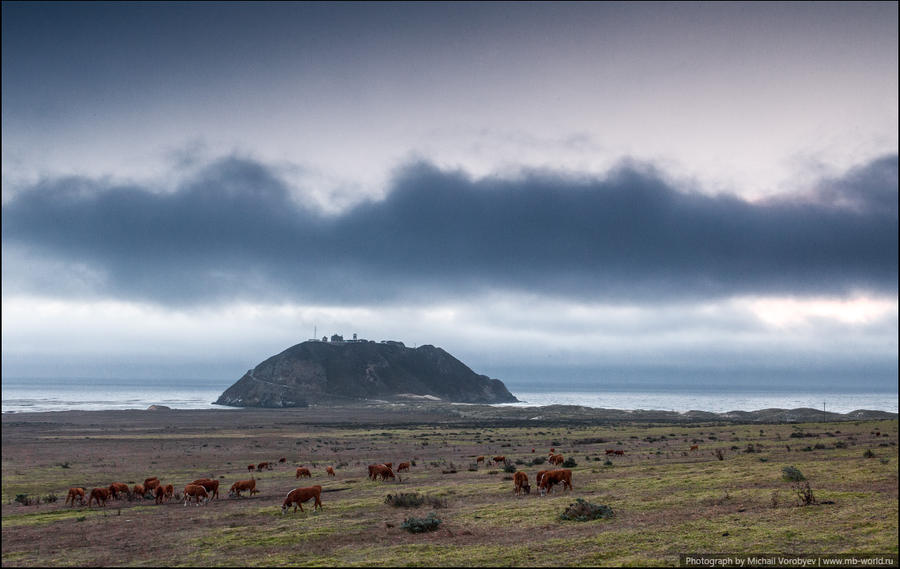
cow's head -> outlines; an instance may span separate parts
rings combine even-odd
[[[530,485],[526,483],[522,487],[523,489],[526,494],[530,494]]]

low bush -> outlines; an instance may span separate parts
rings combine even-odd
[[[806,480],[806,478],[799,469],[792,466],[787,466],[782,469],[784,478],[789,481],[798,482]]]
[[[417,493],[402,493],[396,495],[388,494],[385,500],[386,503],[396,507],[417,507],[424,503],[425,497]]]
[[[568,468],[572,468],[578,465],[577,464],[577,463],[573,458],[569,457],[570,458],[566,458],[562,464],[563,467]]]
[[[540,456],[536,457],[532,460],[532,465],[538,465],[542,464],[546,462],[546,457]]]
[[[863,457],[866,458],[874,458],[875,456],[874,452],[870,449],[868,449],[863,453]]]
[[[58,499],[58,498],[55,494],[51,493],[42,498],[42,500],[46,503],[55,503]]]
[[[588,521],[598,519],[610,518],[614,515],[613,511],[609,506],[603,505],[598,505],[588,502],[581,498],[577,498],[575,503],[570,504],[562,514],[560,514],[560,519],[574,521]]]
[[[514,473],[517,471],[517,467],[514,464],[508,463],[504,465],[503,470],[504,472],[509,473]]]
[[[401,528],[405,529],[411,533],[421,533],[437,530],[442,521],[435,517],[435,512],[430,512],[426,518],[418,518],[410,517],[404,520],[401,526]]]

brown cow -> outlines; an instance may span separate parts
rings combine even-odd
[[[551,446],[549,454],[555,454],[555,449],[556,448],[552,447]]]
[[[396,478],[391,468],[383,464],[375,465],[373,480],[377,479],[378,476],[381,476],[382,481],[386,481],[388,477],[389,478]]]
[[[564,458],[562,454],[555,454],[550,456],[549,461],[552,464],[556,465],[560,465],[564,462]]]
[[[332,467],[327,465],[326,470],[327,475],[334,477],[336,476],[336,475]]]
[[[626,453],[625,452],[624,450],[616,450],[615,449],[614,454],[618,456],[622,456]]]
[[[483,456],[478,456],[476,459],[476,464],[480,462],[483,463],[485,459],[485,456],[481,455]]]
[[[261,471],[265,469],[271,470],[272,468],[269,462],[260,462],[256,467],[257,471]]]
[[[399,464],[396,470],[399,474],[399,472],[404,470],[409,471],[410,466],[410,462],[403,462]]]
[[[140,484],[134,484],[132,491],[132,496],[143,500],[145,492],[144,486]]]
[[[381,464],[389,468],[392,468],[393,464],[392,462],[383,462]]]
[[[311,478],[311,474],[308,468],[302,467],[297,467],[296,472],[295,479],[302,477],[306,477]]]
[[[323,507],[320,498],[322,488],[319,484],[314,486],[297,488],[288,493],[282,505],[282,516],[291,505],[294,505],[294,512],[296,512],[298,506],[303,512],[302,503],[314,498],[314,511],[319,508]]]
[[[91,507],[92,500],[95,500],[99,506],[105,506],[106,501],[110,498],[110,492],[108,488],[93,488],[90,493],[88,500],[88,507]]]
[[[530,494],[530,486],[528,482],[528,478],[526,473],[521,471],[514,472],[514,491],[515,495],[520,495],[523,490],[526,494]]]
[[[196,501],[197,506],[200,506],[201,498],[203,498],[205,503],[209,501],[209,496],[205,488],[202,485],[190,484],[185,487],[183,492],[184,500],[184,504],[186,507],[193,497]]]
[[[73,507],[76,496],[79,500],[81,505],[84,505],[85,501],[85,490],[80,487],[73,487],[68,490],[68,495],[65,503],[69,504],[70,500]]]
[[[615,454],[615,450],[613,449],[606,449],[605,453],[607,454],[605,455],[611,455]]]
[[[543,475],[544,475],[549,471],[545,470],[540,470],[542,471],[538,471],[535,477],[536,484],[537,484],[540,489],[540,487]]]
[[[200,485],[204,487],[210,495],[210,499],[218,499],[219,493],[219,480],[215,479],[205,478],[201,478],[190,483],[196,485]]]
[[[699,450],[699,446],[697,445],[692,445],[689,450],[692,451],[697,451]]]
[[[247,467],[248,471],[254,471],[256,467],[256,465],[254,464],[249,464]]]
[[[154,477],[155,478],[150,478],[145,480],[144,485],[145,491],[152,494],[159,485],[160,487],[160,483],[159,479]]]
[[[559,469],[546,472],[542,476],[540,484],[540,492],[542,496],[551,491],[553,485],[561,483],[564,485],[564,490],[567,488],[571,490],[572,489],[571,474],[571,470],[567,469]]]
[[[165,501],[169,501],[174,495],[174,486],[171,484],[167,484],[163,489],[164,497]]]
[[[371,464],[367,466],[368,470],[368,476],[371,480],[375,480],[376,479],[375,470],[378,465],[376,464]]]
[[[284,457],[282,457],[278,459],[279,464],[280,463],[284,463],[286,462],[286,458]]]
[[[254,493],[260,493],[256,488],[256,480],[252,478],[249,480],[239,481],[234,483],[229,490],[229,496],[236,496],[241,497],[241,491],[249,491],[251,498]]]
[[[109,487],[109,491],[112,499],[118,499],[120,492],[126,498],[129,494],[129,489],[127,484],[114,482]]]
[[[494,463],[499,464],[505,462],[506,458],[505,456],[495,456],[491,459]]]

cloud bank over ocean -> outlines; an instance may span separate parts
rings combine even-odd
[[[493,177],[474,179],[462,171],[443,171],[424,161],[399,169],[383,200],[363,202],[332,215],[306,206],[275,168],[251,159],[231,157],[216,160],[173,188],[119,185],[89,178],[48,179],[17,193],[3,208],[3,244],[17,262],[17,271],[4,271],[4,288],[35,288],[54,295],[77,289],[77,282],[91,275],[93,293],[165,304],[266,298],[275,301],[323,301],[340,304],[373,300],[390,301],[423,294],[437,299],[461,293],[505,290],[594,301],[705,298],[753,294],[846,295],[862,290],[888,295],[898,287],[898,158],[891,154],[852,169],[840,178],[823,180],[792,195],[753,202],[731,195],[707,195],[668,181],[664,173],[648,165],[623,162],[602,177],[543,171],[527,171],[512,179]],[[53,266],[53,279],[40,268]]]

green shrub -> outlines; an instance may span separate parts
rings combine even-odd
[[[538,465],[542,464],[546,462],[546,457],[540,456],[536,457],[532,460],[532,465]]]
[[[866,458],[874,458],[875,456],[874,452],[870,449],[868,449],[864,452],[863,457]]]
[[[606,459],[605,463],[604,461],[604,466],[613,466],[614,463],[609,459]]]
[[[503,470],[504,472],[509,473],[514,473],[517,471],[517,467],[514,464],[508,463],[504,465]]]
[[[396,495],[388,494],[385,500],[386,503],[396,507],[417,507],[427,503],[434,508],[445,508],[447,504],[446,500],[441,498],[430,496],[424,496],[417,493],[401,493]]]
[[[51,493],[42,498],[45,503],[55,503],[58,499],[58,498],[55,494]]]
[[[784,478],[789,481],[798,482],[806,480],[806,478],[799,469],[792,466],[787,466],[782,469]]]
[[[565,459],[562,465],[563,467],[568,468],[572,468],[576,466],[577,466],[577,462],[572,458],[570,457]]]
[[[560,514],[560,519],[564,520],[579,521],[588,521],[596,519],[610,518],[614,515],[613,511],[609,506],[603,505],[596,505],[586,501],[581,498],[577,498],[575,503],[570,504],[562,514]]]
[[[27,494],[17,494],[15,498],[15,502],[17,502],[21,505],[32,505],[39,504],[41,498],[37,497],[31,497]]]
[[[425,500],[424,496],[417,493],[402,493],[396,495],[388,494],[385,500],[386,503],[396,507],[419,507]]]
[[[435,512],[430,512],[426,518],[418,518],[410,517],[404,520],[404,521],[400,527],[412,533],[421,533],[431,531],[435,531],[441,523],[441,520],[435,517]]]

